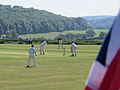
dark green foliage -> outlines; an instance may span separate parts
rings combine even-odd
[[[87,37],[95,37],[93,36],[97,34],[92,30],[87,30],[86,33]]]
[[[4,40],[2,39],[0,39],[0,44],[4,44]]]
[[[103,41],[104,40],[66,40],[68,41],[64,40],[63,39],[63,44],[66,45],[70,45],[72,41],[78,45],[101,45]],[[0,39],[0,44],[25,44],[25,40],[15,39]],[[39,44],[44,41],[42,39],[40,40],[33,39],[33,44]],[[58,41],[56,40],[47,40],[48,42],[48,44],[58,44]],[[30,44],[29,42],[28,44]]]
[[[64,35],[63,34],[59,34],[58,36],[54,38],[54,40],[58,40],[60,37],[64,40],[67,41],[76,40],[76,35],[71,33],[68,33]]]
[[[68,41],[81,40],[87,40],[87,35],[85,34],[76,34],[68,33],[64,35],[63,34],[59,34],[58,36],[53,39],[56,40],[61,37],[63,40]]]
[[[80,39],[85,40],[87,39],[87,35],[86,34],[82,34],[82,38]]]
[[[100,39],[104,39],[106,37],[107,33],[103,32],[100,32],[99,37]]]
[[[101,45],[103,42],[104,41],[98,40],[93,41],[85,40],[80,40],[82,41],[77,41],[76,44],[81,45]]]
[[[5,39],[1,39],[0,37],[0,44],[14,44],[18,43],[18,40],[16,39],[7,39],[9,38]]]
[[[22,42],[18,41],[18,44],[24,44],[24,42]]]
[[[15,30],[15,34],[16,34],[14,37],[18,34],[20,35],[27,34],[45,33],[48,32],[60,32],[66,30],[84,30],[89,28],[89,25],[88,25],[86,20],[80,17],[76,18],[70,18],[59,15],[54,14],[50,12],[48,12],[44,10],[40,10],[32,8],[24,8],[20,6],[15,6],[11,7],[10,5],[0,5],[0,34],[7,34],[5,33],[9,34],[6,32],[10,32],[10,34],[12,30]]]

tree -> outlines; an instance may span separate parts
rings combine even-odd
[[[66,36],[62,34],[59,34],[58,36],[53,39],[55,40],[59,40],[57,39],[62,38],[62,40],[67,40]]]
[[[86,34],[82,34],[82,39],[85,40],[87,39],[87,35]]]
[[[4,33],[1,23],[0,26],[0,35],[2,35]]]
[[[107,33],[103,32],[100,32],[99,37],[100,39],[104,39],[106,37]]]
[[[66,36],[67,40],[75,40],[76,39],[75,35],[71,33],[68,33],[64,36]]]
[[[32,8],[24,8],[20,6],[15,6],[11,7],[10,5],[0,5],[0,33],[4,34],[8,31],[12,32],[10,31],[14,29],[16,30],[17,34],[21,35],[23,34],[40,33],[55,32],[59,32],[67,30],[84,30],[89,28],[89,26],[87,22],[84,18],[80,17],[76,18],[71,18],[59,15],[57,15],[53,13],[42,10],[40,10]]]
[[[19,35],[16,33],[16,30],[12,30],[11,33],[11,37],[16,39],[16,37],[17,39]]]
[[[97,34],[92,30],[87,30],[86,33],[87,37],[95,37],[93,36]]]
[[[6,38],[11,38],[12,36],[11,32],[9,31],[7,31],[6,34]]]
[[[78,40],[82,39],[82,34],[75,34],[76,39]]]

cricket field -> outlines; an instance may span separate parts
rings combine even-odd
[[[100,47],[99,45],[78,45],[77,52],[77,56],[75,57],[71,57],[70,46],[71,45],[65,45],[65,55],[62,54],[64,53],[63,49],[57,49],[57,45],[49,45],[49,44],[45,47],[45,51],[46,55],[40,55],[39,50],[40,50],[39,45],[35,45],[35,47],[37,51],[36,62],[36,66],[34,67],[29,68],[25,68],[26,64],[27,66],[28,54],[28,49],[29,49],[31,45],[19,44],[0,44],[0,90],[83,90],[85,86],[85,82],[87,78],[90,68],[94,59],[95,59]],[[31,66],[32,64],[32,59],[31,61]]]

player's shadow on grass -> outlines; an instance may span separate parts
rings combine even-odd
[[[74,56],[75,55],[70,55],[70,57],[76,57],[76,55]]]
[[[25,68],[32,68],[36,66],[33,65],[31,66],[27,67],[29,66],[25,66]]]

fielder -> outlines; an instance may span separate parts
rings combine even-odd
[[[71,46],[71,50],[72,56],[76,56],[76,52],[77,46],[75,43],[72,43]]]
[[[62,39],[58,39],[58,49],[61,47],[63,50],[63,43]]]
[[[27,67],[29,67],[31,58],[33,59],[33,63],[34,65],[33,66],[37,65],[36,64],[35,54],[37,57],[36,50],[34,47],[34,45],[31,45],[31,47],[28,52],[29,54],[28,60],[28,64]]]
[[[45,55],[45,53],[44,49],[47,44],[47,41],[45,41],[41,43],[40,46],[40,55]]]

